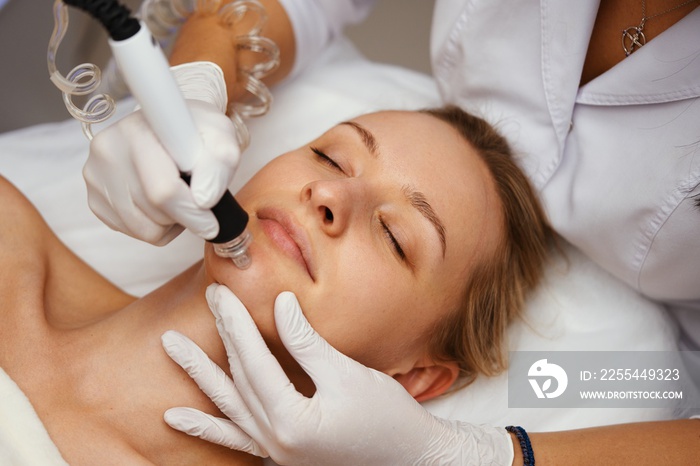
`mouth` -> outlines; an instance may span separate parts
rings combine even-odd
[[[259,221],[261,228],[267,237],[285,254],[301,265],[306,271],[315,283],[315,276],[308,238],[305,231],[299,226],[290,215],[285,212],[278,209],[270,208],[266,208],[258,211],[256,215]]]

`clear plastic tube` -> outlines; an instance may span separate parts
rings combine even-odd
[[[256,19],[251,29],[241,36],[259,36],[266,23],[268,18],[264,8],[257,0],[239,0],[225,5],[220,9],[218,13],[223,23],[230,27],[234,27],[237,22],[241,21],[245,15],[251,12],[256,15]]]
[[[54,28],[49,43],[47,54],[47,62],[50,79],[62,93],[64,103],[69,113],[83,124],[83,131],[88,139],[92,139],[91,124],[102,122],[111,117],[116,110],[116,106],[112,98],[104,94],[97,94],[90,98],[81,110],[72,100],[72,96],[82,96],[87,95],[95,91],[101,82],[101,71],[96,65],[89,63],[80,64],[74,68],[65,77],[57,70],[56,59],[58,48],[66,33],[69,23],[67,6],[60,0],[54,0]]]
[[[251,98],[232,103],[227,110],[236,128],[236,135],[241,149],[247,148],[250,141],[250,135],[243,119],[263,115],[268,111],[272,101],[272,95],[261,79],[279,66],[280,58],[279,49],[273,41],[259,36],[268,19],[264,7],[256,0],[237,0],[221,6],[221,0],[144,0],[139,11],[139,15],[163,46],[167,46],[167,42],[181,24],[195,11],[219,15],[221,21],[227,26],[232,28],[248,14],[256,15],[252,27],[236,38],[236,48],[240,51],[246,51],[258,54],[260,58],[252,66],[239,68],[238,73],[244,88]]]
[[[243,119],[265,114],[271,105],[272,95],[261,79],[280,65],[279,49],[274,42],[259,35],[267,21],[267,16],[263,6],[256,0],[237,0],[220,7],[221,0],[144,0],[138,14],[161,45],[174,35],[177,29],[194,11],[218,14],[224,24],[233,27],[248,14],[255,15],[254,24],[247,32],[236,37],[236,46],[239,51],[248,51],[258,54],[262,57],[249,67],[241,67],[238,71],[246,91],[252,98],[233,103],[227,108],[237,130],[237,137],[242,149],[249,145],[249,133]],[[50,79],[62,93],[64,103],[70,115],[82,123],[83,132],[88,139],[92,139],[91,125],[105,121],[114,114],[116,107],[114,99],[106,94],[97,94],[89,98],[82,108],[73,102],[73,96],[85,96],[95,92],[103,78],[100,68],[90,63],[81,64],[72,69],[65,77],[57,70],[56,61],[58,48],[66,33],[69,23],[67,6],[60,0],[54,0],[54,29],[49,42],[47,61]],[[110,89],[118,92],[126,86],[116,67],[108,66],[106,79]]]

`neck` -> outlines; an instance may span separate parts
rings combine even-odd
[[[142,341],[160,342],[160,337],[166,330],[175,330],[185,335],[199,345],[210,358],[230,375],[228,359],[222,342],[215,325],[215,319],[206,303],[205,294],[207,286],[214,281],[206,272],[204,265],[201,261],[147,296],[137,301],[129,308],[130,318],[125,312],[126,318],[134,323],[129,332],[142,332],[146,334],[140,336]],[[291,381],[302,394],[309,396],[313,395],[315,389],[310,379],[306,374],[283,348],[277,337],[274,341],[266,342],[281,364]],[[164,350],[157,349],[165,355]],[[173,361],[167,361],[174,366]],[[266,311],[273,312],[272,308]],[[140,315],[136,318],[133,314]]]
[[[195,342],[222,368],[227,368],[227,360],[224,348],[216,329],[215,320],[206,302],[205,296],[206,288],[211,282],[211,278],[207,276],[203,265],[200,261],[156,290],[136,302],[131,306],[124,310],[125,318],[131,320],[133,324],[131,331],[142,332],[145,341],[160,341],[160,337],[166,330],[176,330],[186,335]]]

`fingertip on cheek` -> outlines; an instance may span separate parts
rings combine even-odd
[[[275,301],[275,307],[287,311],[292,311],[297,304],[298,306],[298,301],[295,294],[290,291],[284,291],[279,293]]]

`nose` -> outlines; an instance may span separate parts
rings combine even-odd
[[[323,231],[332,236],[339,236],[348,228],[353,218],[366,204],[364,189],[354,180],[343,179],[345,180],[321,180],[310,182],[302,188],[302,200],[308,205]]]

